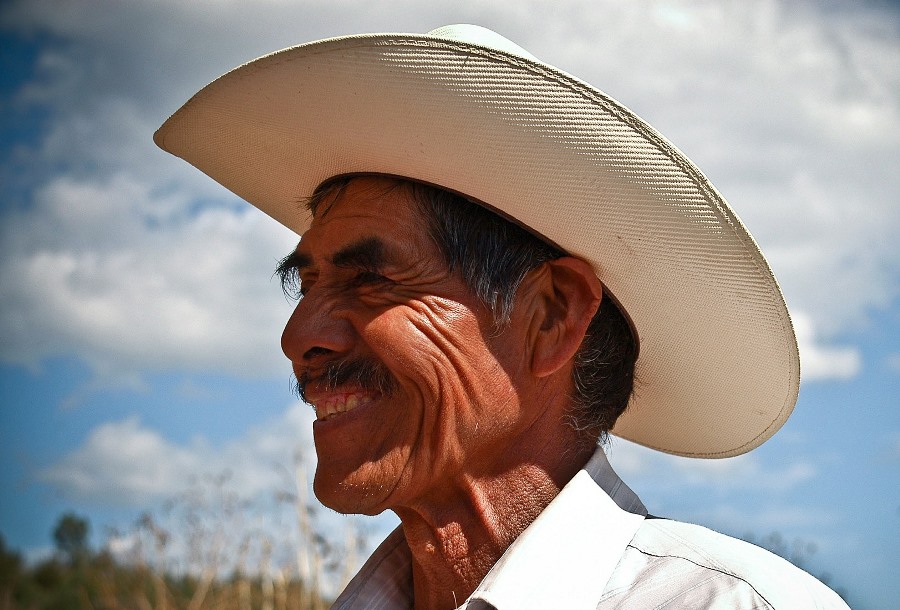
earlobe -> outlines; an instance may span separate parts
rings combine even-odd
[[[587,329],[602,300],[602,286],[589,264],[582,260],[572,257],[564,257],[544,264],[534,279],[538,283],[534,301],[531,340],[532,347],[531,364],[533,373],[539,377],[545,377],[554,373],[573,360],[582,342]]]

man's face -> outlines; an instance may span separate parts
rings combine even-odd
[[[523,348],[524,324],[514,322],[499,336],[491,337],[491,317],[456,272],[450,273],[407,190],[384,178],[357,178],[333,199],[326,199],[292,257],[301,281],[302,297],[283,334],[282,347],[292,364],[305,398],[316,407],[314,438],[319,460],[314,491],[323,503],[339,511],[373,514],[392,508],[439,501],[473,476],[485,474],[506,440],[524,426],[515,385],[527,368]]]

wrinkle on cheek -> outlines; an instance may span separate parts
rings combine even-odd
[[[473,325],[469,330],[457,327],[465,323],[466,312],[459,305],[447,300],[435,298],[413,302],[409,304],[404,320],[409,332],[404,333],[407,346],[413,349],[397,350],[402,356],[415,357],[418,371],[423,369],[422,365],[426,363],[425,369],[431,371],[431,379],[428,385],[434,389],[436,399],[453,388],[445,381],[458,377],[469,377],[466,373],[471,367],[470,359],[462,337],[468,337],[471,344],[473,337],[480,340],[480,336],[472,334]]]
[[[432,348],[438,360],[445,361],[457,372],[458,376],[464,379],[470,376],[474,362],[481,354],[471,353],[484,343],[480,330],[471,313],[460,305],[438,299],[431,299],[421,310],[421,314],[412,321],[417,330]]]
[[[510,381],[507,373],[491,352],[478,320],[471,310],[453,301],[434,298],[423,304],[422,315],[415,320],[416,329],[423,336],[434,353],[438,379],[458,379],[460,383],[451,388],[444,384],[445,391],[452,391],[454,399],[470,402],[475,409],[475,414],[486,398],[477,393],[478,388],[483,388],[487,380],[495,383],[494,389]]]

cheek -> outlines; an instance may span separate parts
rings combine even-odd
[[[411,396],[416,396],[422,402],[425,420],[440,419],[425,424],[429,427],[450,428],[473,424],[479,420],[496,421],[496,413],[486,417],[483,411],[508,402],[512,398],[510,377],[488,348],[479,319],[472,310],[455,301],[433,297],[392,309],[373,319],[365,330],[371,345],[381,345],[379,357]]]
[[[435,298],[426,301],[419,301],[399,307],[373,321],[370,330],[379,332],[385,339],[384,347],[394,362],[398,365],[400,374],[406,373],[424,376],[432,386],[445,386],[471,377],[488,354],[474,313],[456,302]]]

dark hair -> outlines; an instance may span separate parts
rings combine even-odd
[[[430,234],[440,249],[450,270],[458,270],[469,288],[492,313],[495,331],[500,332],[508,324],[518,287],[531,270],[551,260],[567,256],[565,252],[543,240],[517,224],[458,194],[427,184],[398,179],[397,187],[407,189],[426,220]],[[627,406],[633,389],[634,369],[638,347],[628,322],[608,293],[590,323],[574,362],[573,424],[578,428],[604,437]],[[328,181],[319,186],[307,205],[314,215],[326,197],[332,204],[353,176]]]

